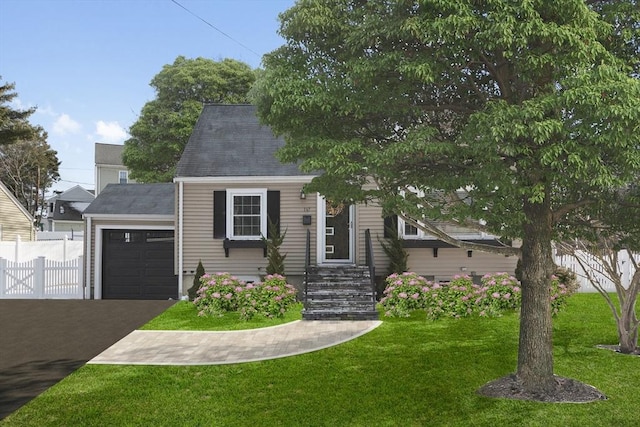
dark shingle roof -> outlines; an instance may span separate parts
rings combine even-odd
[[[174,201],[175,185],[172,183],[153,183],[151,184],[108,184],[99,195],[87,208],[83,214],[136,215],[174,215]]]
[[[269,127],[261,125],[256,115],[255,105],[227,105],[212,104],[205,105],[176,168],[176,177],[283,176],[307,175],[299,170],[297,164],[282,164],[275,157],[276,150],[284,145],[284,138],[275,137]]]

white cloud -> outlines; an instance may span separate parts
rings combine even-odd
[[[124,128],[120,126],[118,122],[110,122],[98,121],[96,124],[96,129],[95,133],[97,138],[100,142],[111,143],[119,143],[124,141],[129,136],[127,132]]]
[[[64,135],[76,133],[80,131],[81,127],[80,123],[79,123],[72,119],[69,115],[65,114],[61,114],[55,121],[53,125],[53,132],[60,135]]]

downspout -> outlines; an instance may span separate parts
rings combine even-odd
[[[85,268],[84,299],[91,299],[91,258],[92,226],[92,218],[87,216],[85,235],[85,249],[86,253],[85,260]]]
[[[183,284],[183,185],[183,181],[179,181],[178,184],[178,235],[179,233],[178,242],[178,298],[181,298],[182,294]]]

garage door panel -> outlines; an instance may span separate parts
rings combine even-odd
[[[174,273],[173,265],[174,257],[173,231],[165,230],[140,231],[135,230],[105,230],[103,240],[103,297],[117,299],[177,299],[177,277]]]

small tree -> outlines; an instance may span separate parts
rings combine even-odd
[[[388,276],[395,273],[398,274],[408,271],[408,259],[409,255],[403,245],[403,240],[398,233],[397,228],[393,227],[385,227],[386,231],[387,231],[388,241],[378,238],[379,241],[385,253],[389,258],[390,261],[388,269]]]
[[[193,281],[193,286],[188,289],[188,294],[190,301],[194,301],[197,296],[197,292],[201,285],[201,277],[205,275],[205,270],[201,261],[200,260],[196,269],[195,275]]]
[[[268,237],[262,237],[267,247],[267,259],[268,263],[266,269],[267,275],[279,274],[284,276],[285,267],[284,262],[287,255],[280,252],[280,248],[286,235],[286,230],[281,233],[277,224],[273,223],[269,217],[268,226]]]
[[[589,283],[602,295],[610,309],[616,322],[619,341],[619,352],[626,354],[638,354],[640,350],[638,346],[638,332],[640,325],[640,321],[637,317],[635,309],[638,296],[640,292],[640,264],[638,256],[628,249],[620,250],[615,249],[613,240],[602,238],[597,246],[590,246],[582,242],[570,249],[570,254],[576,259]],[[599,270],[601,275],[614,284],[615,288],[615,298],[613,293],[609,293],[598,279],[594,266]],[[625,253],[629,265],[623,267],[621,257]],[[625,275],[622,271],[624,267],[629,268],[629,274]],[[617,299],[617,303],[613,300]]]

